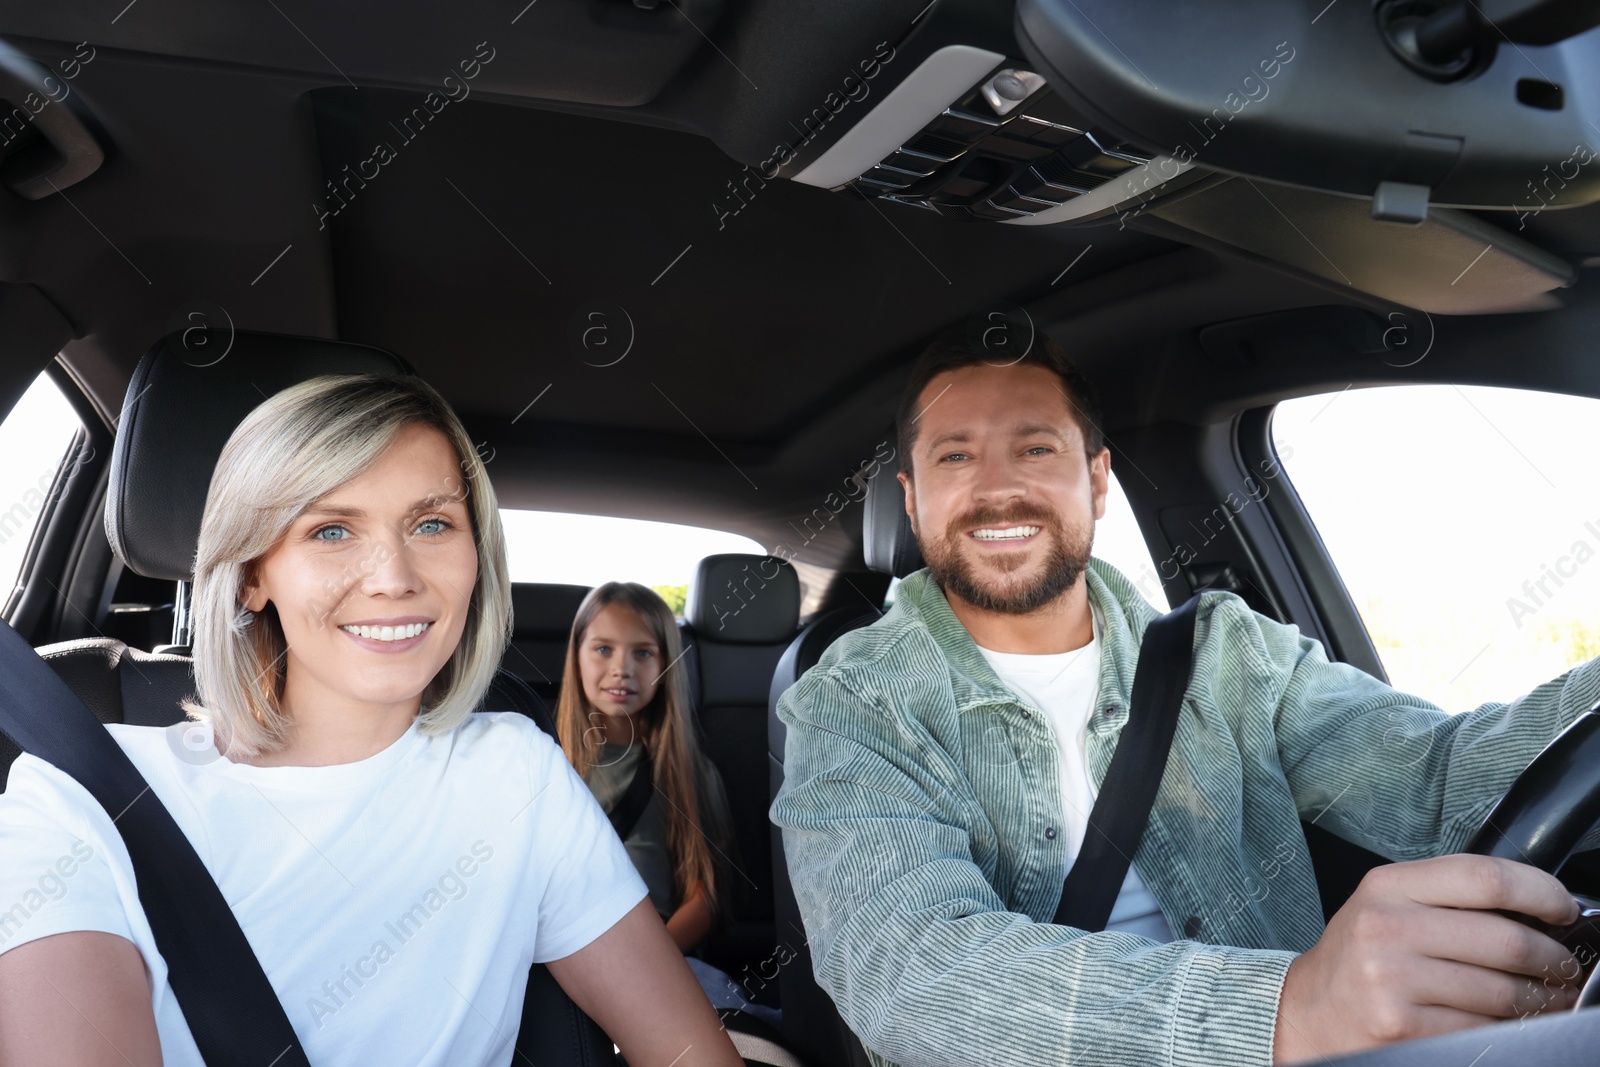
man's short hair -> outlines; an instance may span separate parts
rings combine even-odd
[[[1057,374],[1083,437],[1086,456],[1094,457],[1105,447],[1100,406],[1094,389],[1057,343],[1041,332],[1021,358],[1001,358],[972,344],[964,328],[954,327],[940,333],[919,355],[904,389],[896,418],[900,471],[912,471],[912,454],[921,412],[917,404],[927,384],[940,374],[976,365],[1005,366],[1015,364],[1041,366]]]

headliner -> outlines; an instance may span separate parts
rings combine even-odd
[[[662,108],[619,108],[614,122],[547,100],[483,93],[398,129],[423,99],[419,89],[350,85],[313,63],[272,65],[284,43],[262,44],[258,63],[241,62],[238,39],[222,59],[154,53],[143,28],[122,47],[104,44],[74,84],[109,150],[102,169],[65,193],[8,212],[8,278],[37,284],[78,330],[62,356],[108,414],[116,411],[133,365],[148,346],[203,303],[241,328],[328,337],[381,346],[402,355],[455,404],[474,436],[496,449],[490,471],[505,506],[629,516],[720,527],[777,545],[887,438],[900,383],[918,346],[941,327],[1000,306],[1024,305],[1067,346],[1104,393],[1109,432],[1165,419],[1211,420],[1238,403],[1352,381],[1409,380],[1370,360],[1359,369],[1314,361],[1229,374],[1202,350],[1195,332],[1205,324],[1327,304],[1377,306],[1352,292],[1155,226],[1016,227],[956,223],[908,206],[864,202],[780,179],[731,189],[743,166],[694,126],[680,91],[675,119]],[[1529,339],[1563,313],[1493,317],[1492,329],[1440,326],[1456,341],[1408,379],[1448,373],[1462,360],[1492,380],[1489,346]],[[1600,251],[1600,206],[1536,218],[1530,231],[1575,259]],[[27,28],[38,36],[6,38],[43,63],[68,55],[86,30],[66,16],[32,13]],[[587,309],[626,312],[635,336],[625,358],[575,345]],[[854,518],[810,542],[800,559],[832,566],[860,558]],[[324,181],[344,179],[347,165],[369,174],[334,216]],[[437,46],[445,67],[473,51],[452,39]],[[684,79],[707,79],[715,55],[690,63]],[[370,175],[379,141],[394,155]],[[1592,322],[1582,286],[1570,297]],[[513,59],[515,39],[495,54]]]

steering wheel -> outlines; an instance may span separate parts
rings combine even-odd
[[[1554,874],[1567,860],[1578,843],[1600,820],[1600,706],[1599,702],[1552,741],[1516,779],[1463,851],[1515,860]],[[1585,967],[1600,954],[1600,901],[1574,893],[1583,910],[1575,923],[1555,927],[1522,914],[1506,913],[1563,943]],[[1600,1005],[1600,967],[1593,969],[1573,1010]]]

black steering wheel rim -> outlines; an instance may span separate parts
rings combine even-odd
[[[1500,857],[1526,863],[1555,875],[1585,836],[1600,822],[1600,702],[1552,741],[1515,780],[1463,851],[1468,853]],[[1577,896],[1583,910],[1576,922],[1565,927],[1552,927],[1524,916],[1515,916],[1574,949],[1572,942],[1589,943],[1600,933],[1600,901]],[[1600,966],[1589,977],[1573,1011],[1600,1005]]]

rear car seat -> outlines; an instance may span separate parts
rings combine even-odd
[[[546,704],[553,716],[556,709],[570,632],[579,606],[590,590],[589,586],[551,583],[513,583],[512,588],[513,610],[513,635],[500,667],[524,680]]]
[[[775,557],[746,554],[719,554],[702,559],[688,594],[684,632],[686,662],[698,683],[696,703],[702,743],[726,784],[739,855],[732,886],[732,928],[706,945],[704,958],[741,981],[758,973],[775,949],[767,757],[767,703],[775,666],[799,628],[800,586],[794,567]],[[759,980],[749,982],[747,995],[759,1001]]]

